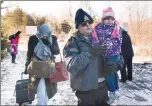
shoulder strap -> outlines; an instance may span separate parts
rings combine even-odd
[[[38,39],[40,43],[43,47],[47,47],[45,45],[40,38],[36,35],[36,36]],[[34,55],[37,59],[42,60],[37,56],[35,54],[35,52]],[[51,55],[50,59],[53,60],[53,55]],[[50,51],[52,52],[51,49]]]
[[[41,39],[36,35],[36,36],[38,39],[41,45],[43,45],[45,48],[45,46]]]

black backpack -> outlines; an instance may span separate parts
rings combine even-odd
[[[15,35],[13,34],[9,36],[8,39],[11,40],[15,38]]]

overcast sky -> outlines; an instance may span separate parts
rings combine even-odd
[[[68,9],[70,2],[68,1],[4,1],[4,4],[1,6],[5,6],[9,4],[9,3],[12,4],[18,3],[16,4],[25,11],[29,13],[34,13],[42,15],[47,15],[52,14],[58,18],[62,18],[60,17],[69,10]],[[90,4],[92,8],[95,12],[97,14],[100,16],[101,16],[102,12],[102,10],[108,7],[108,6],[112,7],[115,12],[116,16],[116,17],[118,20],[122,18],[127,19],[127,13],[125,13],[126,5],[127,5],[127,1],[95,1],[90,1]],[[76,12],[78,8],[83,8],[85,10],[84,2],[82,1],[71,1],[71,6],[73,15],[75,16],[75,12]],[[152,8],[150,8],[150,5],[152,5],[152,1],[147,1],[148,11],[149,12],[148,14],[152,16]],[[139,4],[141,4],[145,3],[145,1],[138,1]],[[3,10],[1,11],[2,15],[7,11]],[[10,8],[13,9],[15,8]],[[135,0],[134,2],[136,2]]]

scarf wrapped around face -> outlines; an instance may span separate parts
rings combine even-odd
[[[34,49],[34,55],[40,59],[41,60],[45,61],[46,60],[50,60],[52,55],[50,48],[43,43],[41,39],[41,36],[46,36],[47,38],[46,39],[51,42],[49,43],[52,43],[52,37],[51,32],[52,32],[49,26],[45,24],[44,24],[40,26],[39,31],[36,35],[36,36],[39,40],[39,41]]]
[[[118,38],[120,36],[119,29],[120,31],[120,26],[118,22],[116,21],[115,20],[115,24],[111,25],[105,25],[101,23],[98,23],[95,27],[95,28],[92,33],[92,37],[97,41],[95,42],[99,42],[99,40],[97,36],[96,29],[99,25],[100,27],[100,32],[101,30],[103,34],[107,36],[110,36],[112,38]],[[108,29],[109,29],[109,30],[108,31]]]
[[[118,23],[114,22],[116,23],[112,25],[107,25],[100,23],[96,25],[92,35],[92,44],[98,43],[99,41],[100,45],[107,45],[108,48],[105,54],[101,54],[105,57],[108,57],[115,56],[120,54],[122,41],[122,36],[120,28]]]

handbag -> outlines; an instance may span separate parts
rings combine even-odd
[[[61,52],[60,55],[61,61],[60,62],[56,62],[55,64],[56,70],[55,74],[53,74],[53,75],[50,79],[49,77],[49,82],[59,82],[68,80],[69,77],[68,72],[66,69],[65,64],[64,60],[63,62],[62,59]]]
[[[27,70],[30,75],[35,77],[36,78],[49,78],[52,74],[53,73],[56,71],[55,67],[55,63],[52,61],[40,61],[36,59],[32,59],[32,60],[29,65],[27,69]]]
[[[10,44],[8,50],[8,52],[13,53],[14,52],[14,48],[12,46],[15,44]]]
[[[30,75],[35,77],[36,78],[50,78],[50,77],[54,72],[55,74],[56,69],[55,66],[55,62],[53,61],[53,57],[52,55],[50,60],[42,61],[39,57],[38,58],[35,54],[31,61],[28,67],[27,66],[27,70]],[[38,38],[40,37],[37,37],[42,45],[44,46],[43,42]]]

